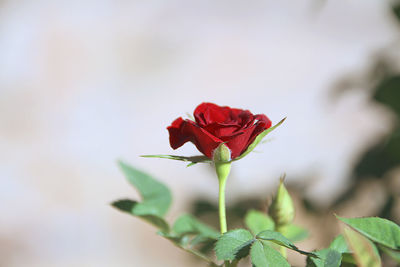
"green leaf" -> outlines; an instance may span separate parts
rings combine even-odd
[[[256,234],[264,230],[272,230],[276,227],[275,226],[274,222],[271,217],[264,213],[256,210],[251,210],[246,214],[245,219],[245,224],[248,229],[254,234]]]
[[[275,266],[284,267],[290,267],[289,263],[286,260],[279,252],[272,248],[268,245],[257,240],[251,245],[250,255],[252,263],[255,267],[277,267]]]
[[[186,166],[188,167],[192,166],[198,163],[210,163],[213,161],[212,160],[205,156],[200,155],[198,156],[186,156],[168,155],[143,155],[140,157],[153,158],[159,158],[175,160],[187,162],[191,162]]]
[[[290,240],[293,242],[301,241],[307,238],[309,234],[307,230],[297,225],[291,224],[289,224],[289,225],[281,227],[280,230],[280,232]]]
[[[141,203],[127,199],[122,199],[124,200],[119,200],[112,203],[112,206],[124,212],[137,216],[146,221],[152,224],[158,228],[162,231],[167,232],[169,231],[169,226],[167,222],[162,218],[156,215],[148,214],[143,214],[143,212],[140,213],[136,213],[136,207]]]
[[[184,236],[184,237],[176,235],[175,233],[162,231],[158,231],[157,233],[158,235],[163,237],[167,239],[179,247],[181,247],[183,248],[188,242],[189,241],[187,237]]]
[[[352,253],[351,252],[343,235],[340,234],[332,241],[329,247],[329,248],[341,253],[342,257],[342,264],[347,263],[352,265],[356,264],[355,260]]]
[[[170,206],[172,201],[172,197],[169,189],[163,184],[153,178],[147,174],[136,169],[122,162],[119,162],[120,167],[124,173],[127,179],[139,192],[142,198],[142,202],[135,205],[135,215],[155,215],[161,217],[163,217],[168,210]]]
[[[376,217],[354,218],[344,218],[337,216],[336,217],[340,220],[373,241],[393,249],[400,249],[400,227],[393,222],[386,219]]]
[[[381,267],[381,261],[377,250],[375,246],[372,242],[362,235],[348,227],[344,227],[344,234],[347,242],[354,253],[355,258],[359,267]]]
[[[236,229],[227,232],[222,235],[218,240],[214,249],[216,253],[218,260],[233,260],[238,259],[246,255],[246,249],[250,248],[251,244],[254,242],[254,238],[252,234],[248,231],[244,229]],[[242,251],[244,253],[238,253]]]
[[[324,267],[339,267],[341,263],[341,253],[337,252],[336,250],[328,249],[328,251],[325,256],[324,261]]]
[[[169,232],[162,231],[158,231],[157,233],[158,235],[163,237],[169,240],[175,244],[179,246],[183,246],[185,242],[185,241],[181,240],[184,239],[180,236],[177,236],[176,234]]]
[[[349,253],[350,251],[347,244],[345,239],[343,235],[340,234],[332,241],[329,247],[329,248],[337,251],[340,253]]]
[[[192,246],[196,246],[200,244],[204,245],[213,244],[215,243],[216,239],[214,239],[200,235],[196,235],[190,242],[191,247]]]
[[[265,130],[260,134],[256,137],[252,144],[249,145],[249,146],[244,153],[243,153],[238,157],[234,159],[234,161],[238,160],[244,157],[248,154],[253,151],[256,146],[261,142],[264,137],[275,129],[279,126],[284,122],[286,118],[283,119],[275,125]]]
[[[315,254],[298,249],[292,242],[280,233],[275,231],[268,230],[258,233],[256,236],[257,239],[261,239],[263,240],[270,241],[279,245],[296,251],[302,254],[306,255],[315,256]]]
[[[344,265],[343,267],[351,266],[355,266],[356,267],[356,263],[357,265],[355,258],[354,259],[354,254],[352,253],[344,252],[346,253],[342,253],[342,265]]]
[[[128,181],[138,190],[142,198],[142,202],[139,202],[127,199],[119,200],[112,203],[112,206],[124,212],[137,216],[154,225],[164,232],[169,232],[169,225],[163,218],[169,207],[172,201],[171,193],[167,187],[148,175],[122,162],[119,162],[120,167],[126,176]]]
[[[319,257],[313,257],[315,258],[309,257],[307,259],[307,267],[339,267],[341,263],[342,254],[337,251],[329,248],[328,249],[324,249],[316,252],[314,253]]]
[[[385,253],[392,258],[392,259],[398,263],[400,263],[400,251],[395,251],[388,248],[384,246],[381,246],[380,244],[379,248]]]
[[[172,228],[173,232],[177,233],[176,234],[181,236],[187,234],[197,234],[203,237],[216,240],[220,235],[219,232],[205,224],[201,222],[191,215],[187,214],[184,214],[179,217],[175,222]]]
[[[215,263],[203,253],[200,251],[185,246],[187,243],[186,237],[181,238],[176,236],[175,234],[167,233],[159,231],[157,234],[169,240],[175,244],[176,246],[193,255],[207,262],[208,262],[209,266],[214,267],[221,267]]]

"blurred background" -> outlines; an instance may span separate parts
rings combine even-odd
[[[203,266],[168,242],[157,236],[153,227],[110,207],[112,201],[123,197],[138,198],[137,192],[128,185],[115,162],[119,158],[152,174],[171,188],[175,201],[167,217],[171,221],[184,212],[194,211],[201,219],[205,212],[212,213],[217,200],[217,180],[209,166],[199,164],[189,168],[183,163],[159,159],[140,159],[141,154],[198,155],[193,145],[188,144],[177,151],[170,149],[166,128],[175,118],[192,112],[199,103],[206,101],[250,110],[254,113],[264,113],[275,123],[287,115],[286,123],[270,135],[268,142],[234,166],[227,190],[227,202],[231,209],[232,224],[250,207],[264,207],[277,187],[280,175],[286,173],[288,186],[294,197],[298,211],[295,221],[310,230],[310,239],[298,245],[305,250],[322,248],[341,230],[332,213],[344,216],[382,216],[400,223],[400,8],[399,2],[364,0],[338,1],[301,0],[295,1],[225,1],[89,1],[17,1],[1,0],[0,7],[0,267],[51,266],[151,266]],[[291,256],[295,266],[303,266],[303,259]]]

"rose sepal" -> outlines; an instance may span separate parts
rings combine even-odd
[[[196,156],[188,156],[168,155],[164,155],[159,154],[155,155],[141,155],[141,157],[150,158],[159,158],[175,160],[187,162],[191,162],[187,165],[187,167],[192,166],[198,163],[212,163],[212,160],[207,157],[202,155]]]
[[[256,137],[255,139],[241,155],[232,160],[232,161],[236,161],[243,158],[244,157],[254,150],[257,145],[261,142],[264,137],[281,125],[286,119],[286,117],[273,126],[265,130]]]

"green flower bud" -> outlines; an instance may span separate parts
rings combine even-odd
[[[219,178],[220,182],[223,181],[225,182],[230,172],[231,166],[231,152],[229,148],[223,143],[222,143],[214,150],[213,155],[213,159],[218,178]]]
[[[229,162],[231,159],[231,150],[223,143],[222,143],[214,150],[213,155],[213,161],[217,163],[218,162]]]
[[[295,212],[293,202],[287,190],[284,185],[284,178],[285,177],[281,178],[277,193],[269,209],[269,213],[275,222],[276,226],[279,227],[289,224],[293,222]]]

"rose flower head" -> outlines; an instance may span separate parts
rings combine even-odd
[[[179,116],[168,128],[170,144],[173,149],[177,149],[187,142],[192,142],[202,154],[212,160],[214,159],[214,153],[219,146],[223,144],[230,150],[230,160],[237,159],[251,151],[265,135],[283,122],[283,120],[272,128],[271,121],[263,114],[254,115],[249,111],[225,106],[221,106],[211,103],[202,103],[194,110],[194,117],[195,121],[188,119],[184,120]],[[259,140],[255,140],[260,136]]]

